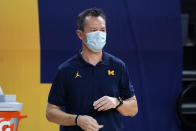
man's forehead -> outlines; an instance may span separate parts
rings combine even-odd
[[[104,27],[105,27],[105,20],[100,16],[96,17],[92,16],[87,16],[85,19],[85,24],[91,27],[91,26],[95,26],[100,25]]]
[[[96,16],[98,17],[94,16],[86,16],[85,19],[85,21],[93,20],[97,20],[104,21],[105,23],[105,21],[102,16]]]

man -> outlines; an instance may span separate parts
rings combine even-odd
[[[88,131],[99,131],[97,130],[106,131],[122,131],[122,123],[119,115],[128,116],[134,117],[138,110],[137,103],[133,88],[130,82],[128,72],[123,61],[107,53],[102,50],[106,42],[106,21],[105,16],[102,10],[96,8],[88,9],[79,14],[77,23],[78,25],[77,36],[81,39],[82,43],[82,50],[77,54],[59,66],[56,76],[54,80],[50,91],[46,113],[46,118],[50,121],[63,126],[63,131],[79,131],[83,130]],[[66,111],[65,112],[61,110],[61,106],[65,106]]]

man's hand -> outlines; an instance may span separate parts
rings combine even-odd
[[[98,111],[104,111],[114,108],[120,103],[117,98],[106,96],[104,96],[102,97],[93,103],[94,109],[97,110],[98,108]]]
[[[78,118],[78,126],[85,131],[97,131],[101,128],[103,128],[103,125],[99,125],[95,119],[89,116],[84,115],[80,115]]]

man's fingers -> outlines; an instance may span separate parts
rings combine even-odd
[[[96,120],[94,122],[93,120],[90,128],[90,129],[94,131],[94,130],[97,131],[101,128],[103,128],[103,125],[99,125]]]
[[[104,96],[102,97],[93,103],[93,106],[95,106],[102,101],[104,101],[107,97],[108,96]]]
[[[103,128],[104,126],[103,125],[99,125],[99,129]]]
[[[78,120],[78,124],[80,128],[86,131],[97,131],[101,128],[103,128],[103,125],[99,125],[97,121],[93,117],[84,115],[85,116],[81,115]]]
[[[108,100],[104,100],[102,101],[96,105],[95,104],[94,109],[97,109],[103,106],[109,102]]]
[[[110,107],[112,106],[110,103],[105,106],[107,107],[103,107],[105,108],[101,110],[103,111],[105,111],[112,108]]]
[[[93,127],[95,127],[97,129],[103,128],[103,125],[99,125],[97,121],[93,118],[91,119],[93,123]]]
[[[96,129],[100,129],[104,127],[103,125],[97,125]]]
[[[109,102],[108,104],[107,102],[106,104],[102,106],[99,108],[98,107],[98,111],[104,111],[110,109],[109,105],[110,106]]]
[[[91,118],[92,122],[96,123],[98,126],[98,122],[93,118],[92,119]]]
[[[107,96],[103,96],[105,97],[102,97],[96,101],[95,101],[93,105],[95,110],[97,109],[99,111],[106,111],[107,110],[115,107],[115,99],[111,97]]]
[[[101,128],[103,128],[103,125],[99,125],[94,123],[94,125],[93,123],[91,129],[93,130],[97,130],[96,131],[100,129]]]

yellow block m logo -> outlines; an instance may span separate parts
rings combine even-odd
[[[115,74],[114,70],[108,70],[108,75],[110,75],[114,76]]]

